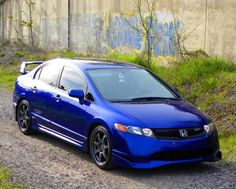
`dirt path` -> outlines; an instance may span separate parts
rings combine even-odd
[[[228,164],[222,163],[187,165],[170,166],[152,170],[141,170],[119,169],[111,171],[103,171],[97,168],[91,161],[90,157],[82,152],[78,149],[68,144],[49,136],[42,134],[38,134],[34,136],[25,136],[18,130],[17,125],[14,121],[12,113],[12,109],[11,94],[5,91],[0,88],[0,164],[12,168],[16,176],[12,179],[16,182],[24,181],[26,188],[103,188],[156,188],[231,188],[236,188],[236,165],[233,163]]]

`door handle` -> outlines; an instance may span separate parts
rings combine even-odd
[[[32,88],[31,86],[31,90],[35,93],[38,89],[37,88],[37,86],[34,86]]]
[[[56,94],[57,95],[53,95],[53,97],[57,102],[61,100],[61,99],[60,95]]]

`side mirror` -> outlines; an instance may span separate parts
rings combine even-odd
[[[68,92],[68,93],[70,97],[78,98],[80,102],[80,104],[83,104],[84,102],[84,94],[83,90],[77,90],[73,89]]]

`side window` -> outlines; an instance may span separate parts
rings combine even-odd
[[[70,91],[72,89],[79,89],[84,91],[86,90],[86,86],[84,81],[83,79],[78,72],[74,71],[72,68],[68,67],[64,67],[64,69],[61,78],[59,86],[59,88],[66,91]]]
[[[43,67],[41,71],[41,73],[39,77],[39,80],[44,82],[52,86],[56,86],[56,84],[58,76],[60,70],[60,66],[51,65],[47,65]]]

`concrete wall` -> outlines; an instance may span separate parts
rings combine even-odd
[[[114,50],[129,53],[134,51],[138,52],[144,47],[145,39],[140,33],[135,31],[130,25],[138,25],[138,19],[134,7],[133,0],[71,0],[70,14],[68,11],[68,0],[33,0],[33,25],[34,39],[39,46],[48,49],[59,49],[68,48],[69,43],[70,48],[80,53],[95,54],[105,54]],[[180,33],[188,36],[184,43],[188,50],[204,49],[208,54],[231,57],[236,55],[236,47],[235,49],[236,38],[234,34],[236,27],[236,0],[160,0],[158,7],[157,13],[159,21],[154,27],[158,33],[158,37],[155,41],[153,49],[155,55],[168,56],[175,55],[173,13],[178,18],[177,22],[177,26]],[[26,3],[27,0],[0,0],[0,38],[13,40],[19,38],[26,42],[30,42],[31,40],[29,27],[20,25],[22,21],[29,21],[29,7]]]

